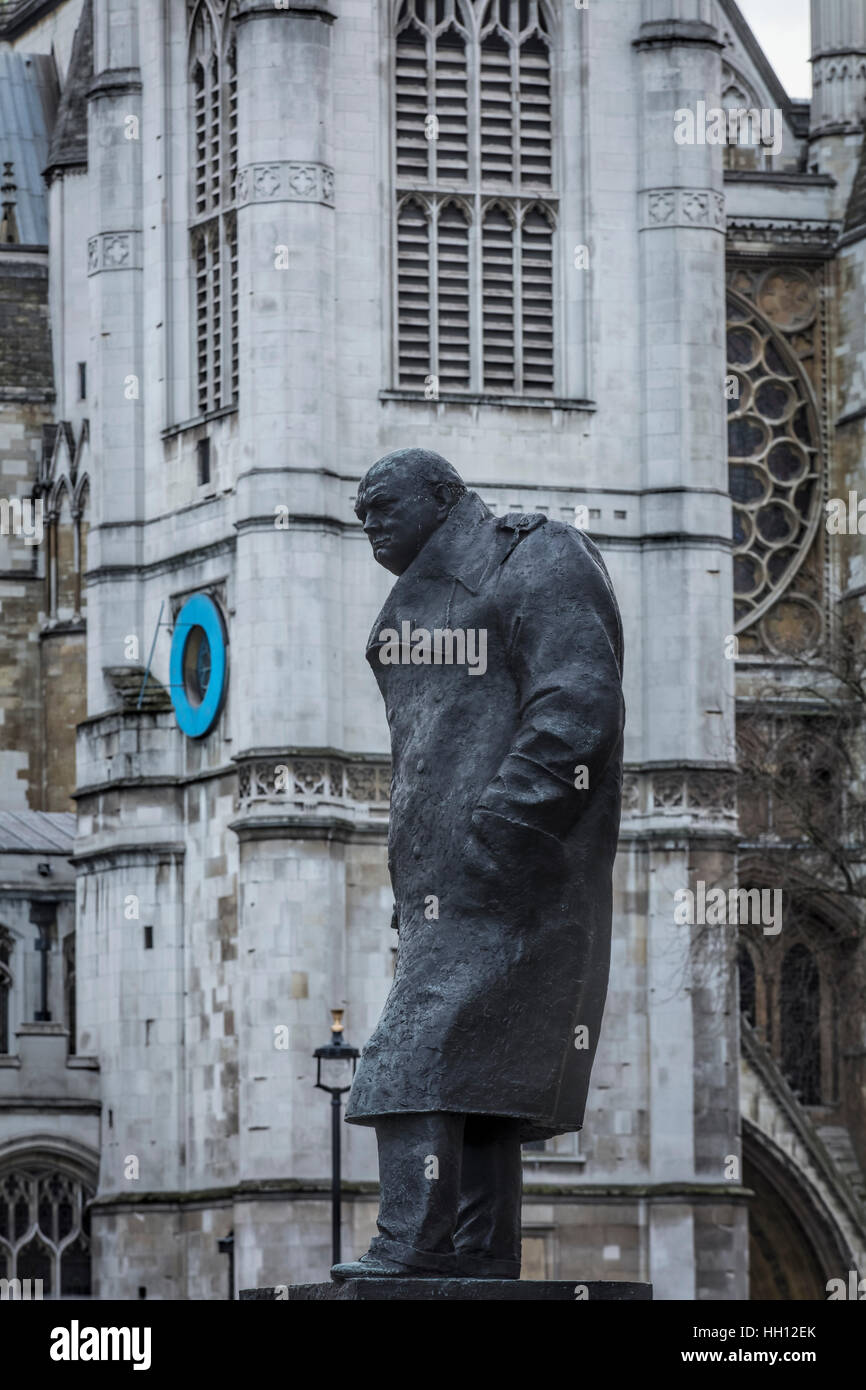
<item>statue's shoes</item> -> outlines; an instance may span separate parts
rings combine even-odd
[[[398,1264],[377,1256],[366,1254],[355,1261],[336,1264],[332,1266],[330,1272],[332,1280],[346,1280],[362,1278],[382,1278],[393,1277],[416,1278],[442,1278],[441,1271],[431,1271]]]

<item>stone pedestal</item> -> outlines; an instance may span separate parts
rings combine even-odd
[[[648,1301],[652,1299],[652,1284],[618,1281],[543,1281],[411,1278],[360,1279],[288,1286],[271,1286],[240,1291],[240,1300],[289,1301],[566,1301],[570,1302],[627,1301]]]

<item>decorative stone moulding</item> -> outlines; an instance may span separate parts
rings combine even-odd
[[[91,275],[104,271],[138,269],[142,269],[141,240],[140,232],[133,230],[101,232],[87,240],[87,274]]]
[[[642,192],[641,230],[669,227],[687,227],[706,228],[725,231],[725,194],[709,189],[691,188],[659,188],[646,190]]]
[[[624,820],[634,816],[683,815],[699,815],[703,818],[733,820],[736,816],[736,773],[727,769],[667,769],[641,773],[632,771],[624,773],[622,807]]]
[[[812,132],[822,131],[828,127],[847,126],[853,127],[862,125],[863,100],[866,93],[866,56],[861,52],[831,52],[817,55],[812,60],[813,79]]]
[[[349,760],[333,757],[312,757],[275,754],[267,759],[259,758],[241,763],[238,774],[238,809],[252,808],[256,804],[282,805],[296,814],[318,815],[325,811],[337,811],[352,818],[388,818],[391,770],[390,761]]]
[[[313,757],[275,754],[268,759],[258,758],[242,761],[238,773],[238,808],[242,810],[265,805],[291,807],[293,814],[317,815],[337,810],[357,819],[386,819],[389,812],[391,766],[389,761],[348,760],[336,757]],[[622,816],[699,814],[708,819],[733,819],[736,814],[736,774],[729,770],[708,768],[625,772],[623,783]]]
[[[756,218],[727,220],[727,235],[730,242],[750,243],[817,252],[831,253],[841,232],[841,223],[831,221],[826,222],[791,219]]]
[[[334,202],[334,171],[324,164],[303,162],[277,161],[244,166],[240,169],[237,179],[237,202],[239,207],[258,202],[317,202],[333,208]]]
[[[317,815],[338,810],[356,819],[386,819],[389,812],[391,762],[274,754],[268,760],[260,757],[241,762],[238,773],[238,807],[242,810],[265,805],[291,807],[293,814]],[[641,815],[699,813],[702,817],[732,819],[736,814],[736,774],[732,771],[708,768],[625,772],[623,783],[623,818]]]

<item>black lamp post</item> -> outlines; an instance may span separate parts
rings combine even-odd
[[[315,1050],[314,1055],[317,1061],[317,1074],[316,1087],[330,1093],[331,1097],[332,1164],[332,1264],[341,1262],[341,1150],[340,1127],[342,1096],[350,1090],[359,1052],[343,1039],[342,1009],[332,1009],[331,1042]],[[345,1081],[347,1064],[351,1067],[347,1084],[338,1084]]]

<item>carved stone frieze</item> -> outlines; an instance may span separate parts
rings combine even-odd
[[[282,161],[272,161],[245,166],[239,170],[237,181],[237,199],[239,208],[252,203],[269,202],[317,202],[332,207],[334,203],[334,171],[326,165],[314,162]]]
[[[141,269],[142,265],[140,232],[133,230],[102,232],[88,239],[87,246],[87,274],[92,275],[103,271]]]
[[[724,194],[711,189],[660,188],[644,190],[641,195],[642,203],[640,225],[642,230],[672,227],[708,228],[721,231],[725,230],[725,201]]]
[[[240,809],[249,808],[259,802],[291,806],[293,814],[319,815],[324,811],[342,811],[353,817],[382,819],[388,815],[391,770],[389,761],[344,759],[333,757],[275,755],[269,759],[257,758],[242,762],[238,772],[238,801]]]
[[[730,820],[736,816],[736,773],[732,770],[707,768],[681,768],[626,772],[623,781],[622,817],[624,822],[636,817],[664,815],[679,818],[697,815],[701,818]]]

